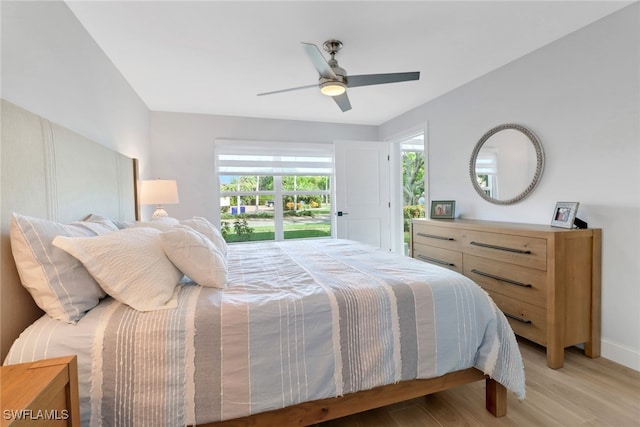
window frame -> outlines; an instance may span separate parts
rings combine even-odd
[[[257,198],[261,196],[272,196],[274,201],[274,217],[275,241],[283,241],[285,228],[283,201],[283,197],[312,195],[327,196],[332,200],[332,187],[334,179],[334,165],[333,144],[325,143],[310,143],[222,140],[216,140],[214,147],[216,185],[214,195],[218,205],[216,210],[217,222],[221,225],[221,198],[239,196],[252,196]],[[273,190],[233,191],[221,191],[220,176],[230,176],[237,177],[244,176],[273,177]],[[326,176],[329,180],[329,188],[324,190],[283,190],[283,178],[289,176]],[[260,172],[252,174],[246,167],[254,167]],[[334,229],[334,220],[331,216],[331,229]],[[242,157],[247,158],[246,162],[241,161]],[[301,166],[297,161],[303,162]]]

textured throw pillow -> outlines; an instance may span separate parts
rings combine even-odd
[[[89,222],[94,222],[106,224],[115,227],[115,232],[119,229],[123,229],[127,228],[132,225],[136,221],[126,221],[115,219],[110,219],[98,214],[91,214],[82,221]]]
[[[209,238],[225,257],[227,254],[227,244],[218,228],[206,219],[202,217],[193,217],[192,219],[182,220],[179,224],[188,226],[199,232]]]
[[[174,226],[179,224],[179,220],[175,218],[167,216],[165,217],[161,217],[152,219],[151,223],[161,223],[167,225]]]
[[[11,249],[22,284],[29,291],[37,305],[51,317],[69,323],[75,323],[89,310],[97,305],[105,294],[82,264],[74,257],[52,245],[52,241],[56,236],[89,237],[113,232],[112,227],[99,223],[76,222],[69,224],[62,224],[49,220],[31,217],[14,213],[11,218],[10,231]]]
[[[173,229],[178,222],[174,223],[166,221],[157,221],[137,221],[132,224],[130,228],[152,228],[156,229],[160,231],[168,231]]]
[[[173,264],[191,279],[202,286],[218,288],[226,288],[227,282],[227,272],[226,259],[209,238],[188,226],[178,225],[173,230],[161,233],[160,238],[164,251]]]
[[[71,254],[81,262],[105,291],[115,299],[140,311],[150,311],[177,307],[176,287],[183,275],[166,256],[161,246],[159,230],[150,228],[129,228],[101,236],[92,238],[73,238],[58,236],[53,241],[53,245]]]

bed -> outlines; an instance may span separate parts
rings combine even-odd
[[[11,205],[5,205],[5,192],[16,193],[5,188],[5,145],[11,142],[3,128],[3,215],[2,350],[6,364],[77,353],[83,425],[308,425],[480,380],[487,381],[486,406],[496,417],[506,414],[506,389],[524,399],[524,372],[515,337],[503,315],[477,285],[461,275],[405,257],[391,254],[351,241],[327,239],[230,245],[224,258],[225,287],[202,286],[184,278],[180,268],[166,310],[135,309],[121,301],[118,288],[102,299],[74,322],[63,322],[39,311],[21,285],[7,250],[10,211],[47,218],[50,222],[65,223],[98,211],[115,220],[135,220],[135,199],[133,166],[123,173],[124,160],[114,160],[115,178],[123,182],[105,191],[123,201],[113,210],[113,197],[65,211],[64,215],[50,215],[55,209],[29,209],[29,204],[10,197]],[[89,229],[99,236],[76,238],[92,242],[115,239],[129,232],[155,239],[173,230],[160,230],[148,224],[136,224],[137,231]],[[12,114],[26,124],[33,115],[4,102],[2,115]],[[7,329],[6,307],[24,313]],[[56,146],[64,146],[67,133],[54,131]],[[28,132],[29,125],[14,128],[11,135]],[[55,126],[37,117],[38,126]],[[96,189],[86,188],[95,200]],[[10,292],[21,297],[6,300]]]

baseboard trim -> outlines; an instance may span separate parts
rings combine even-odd
[[[628,347],[602,339],[601,342],[601,356],[622,365],[640,372],[640,350]]]

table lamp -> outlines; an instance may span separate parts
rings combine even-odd
[[[152,219],[156,219],[169,216],[165,210],[164,211],[163,205],[170,204],[175,204],[179,203],[177,184],[175,180],[167,180],[157,179],[155,180],[144,180],[141,182],[140,197],[141,204],[146,205],[156,205],[157,208],[152,217]]]

